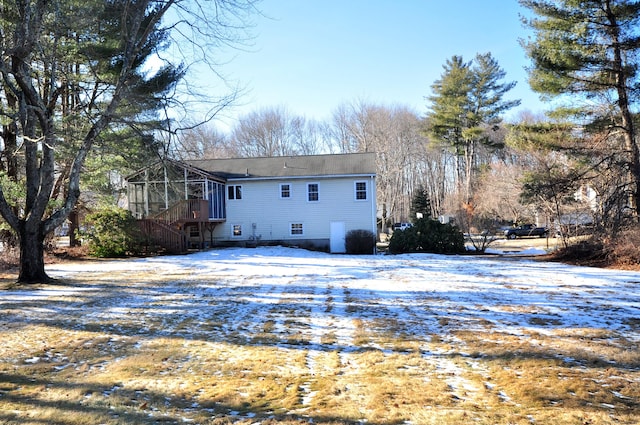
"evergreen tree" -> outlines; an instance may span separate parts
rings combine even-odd
[[[421,185],[414,193],[411,203],[410,213],[413,221],[419,218],[431,218],[431,202],[428,196],[427,190]]]
[[[575,126],[587,132],[593,131],[607,135],[608,143],[625,155],[627,173],[620,176],[620,180],[627,185],[630,205],[636,212],[640,201],[640,147],[634,117],[634,109],[637,113],[640,88],[640,58],[638,54],[640,47],[640,1],[624,0],[520,0],[521,4],[536,15],[524,22],[533,29],[535,38],[522,44],[532,61],[529,80],[532,88],[546,98],[564,99],[577,103],[561,105],[554,113],[560,117],[574,119]]]
[[[477,169],[477,149],[479,144],[492,145],[491,138],[487,137],[486,129],[496,127],[501,121],[501,113],[519,104],[519,101],[504,101],[503,96],[515,86],[515,82],[505,83],[501,82],[506,74],[490,54],[478,54],[473,62],[465,62],[461,56],[454,56],[445,63],[441,78],[431,86],[433,94],[427,98],[431,102],[428,118],[430,133],[437,142],[452,147],[456,156],[457,164],[456,168],[458,187],[464,204],[470,204],[472,197],[472,185]]]

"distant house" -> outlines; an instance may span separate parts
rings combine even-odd
[[[279,243],[306,247],[338,253],[345,252],[345,236],[348,231],[363,229],[376,234],[376,179],[375,154],[371,153],[352,154],[201,160],[158,162],[127,177],[128,208],[141,222],[148,235],[171,252],[182,251],[190,247],[269,244]]]

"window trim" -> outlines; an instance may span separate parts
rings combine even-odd
[[[304,236],[304,223],[300,222],[290,222],[289,225],[289,235],[294,237],[297,236]],[[299,226],[300,230],[300,233],[294,233],[294,226]]]
[[[240,224],[231,224],[231,238],[242,238],[242,225]],[[238,228],[239,232],[239,234],[236,234],[236,228]]]
[[[289,183],[280,183],[279,188],[279,195],[280,199],[291,199],[292,197],[292,185]],[[288,186],[287,192],[288,190],[288,196],[283,196],[284,188],[284,186]]]
[[[308,182],[307,185],[307,192],[306,196],[307,202],[319,202],[320,200],[319,193],[320,195],[320,184],[316,182]],[[309,190],[311,185],[315,185],[317,187],[317,191],[315,192],[317,199],[312,200],[311,198],[310,200],[310,195],[313,193]]]
[[[354,200],[358,202],[364,202],[368,201],[369,196],[368,195],[369,190],[368,189],[368,185],[366,180],[356,180],[358,181],[354,181]],[[364,184],[364,190],[358,190],[358,184]],[[358,193],[364,193],[364,198],[358,198]]]

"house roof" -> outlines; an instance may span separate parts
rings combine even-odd
[[[291,156],[248,158],[218,159],[202,160],[189,160],[184,162],[190,165],[228,179],[276,178],[289,177],[356,175],[376,175],[375,153],[355,153],[353,154],[335,154],[300,156]]]
[[[136,171],[125,177],[127,181],[135,180],[136,177],[141,176],[142,179],[145,179],[144,174],[145,170],[164,167],[175,167],[181,169],[186,169],[190,172],[198,174],[214,180],[224,180],[221,176],[206,170],[198,168],[197,166],[191,164],[187,161],[183,162],[176,160],[165,159],[156,161],[150,165]]]

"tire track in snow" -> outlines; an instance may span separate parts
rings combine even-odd
[[[351,321],[346,315],[345,304],[345,286],[337,287],[335,283],[329,279],[324,283],[326,277],[321,279],[313,285],[314,291],[310,294],[311,306],[308,317],[308,337],[309,345],[306,349],[306,363],[309,379],[300,385],[300,395],[303,412],[313,403],[317,393],[313,388],[319,377],[325,378],[326,371],[320,361],[321,355],[337,351],[341,364],[345,364],[344,356],[353,339]]]

